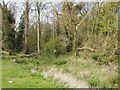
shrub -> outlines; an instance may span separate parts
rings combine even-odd
[[[66,50],[65,46],[64,46],[59,42],[55,39],[52,39],[44,45],[44,49],[46,53],[51,55],[52,54],[56,55],[54,56],[59,56],[61,54],[65,54],[66,52]]]

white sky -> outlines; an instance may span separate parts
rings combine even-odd
[[[105,2],[118,2],[120,0],[76,0],[75,1],[80,2],[96,2],[100,1]],[[74,1],[75,0],[41,0],[42,1],[50,2],[48,1],[55,2],[59,2],[70,1]],[[4,0],[5,2],[12,1],[18,1],[23,2],[27,0]],[[37,0],[28,0],[33,2],[37,1]],[[38,0],[39,2],[40,0],[39,0]],[[1,1],[2,1],[3,0],[1,0]]]

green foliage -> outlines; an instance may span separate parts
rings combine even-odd
[[[51,24],[47,23],[43,25],[45,30],[44,32],[44,36],[43,39],[45,43],[50,41],[52,36],[52,31],[50,27],[51,27]]]
[[[102,55],[98,53],[93,53],[91,56],[91,58],[99,62],[99,64],[102,64],[104,61]]]
[[[35,53],[37,50],[37,33],[34,27],[34,25],[32,25],[29,30],[29,35],[30,37],[28,39],[29,43],[28,41],[29,47],[29,53]]]
[[[116,73],[112,75],[108,80],[112,85],[118,85],[119,83],[119,78],[117,73]],[[117,74],[117,75],[116,76],[116,74]]]
[[[82,43],[81,41],[82,46],[86,46],[91,47],[96,50],[95,53],[92,53],[91,58],[93,58],[93,59],[98,61],[102,64],[108,64],[108,62],[116,62],[115,56],[116,57],[114,52],[116,51],[117,47],[117,29],[118,31],[117,26],[117,10],[116,12],[118,4],[119,3],[111,2],[102,3],[96,2],[98,3],[93,3],[94,6],[92,10],[90,18],[86,18],[85,25],[85,26],[81,26],[81,31],[82,29],[80,36]],[[89,56],[91,54],[90,52]],[[86,27],[86,30],[85,28]]]
[[[18,27],[18,31],[16,33],[16,51],[19,52],[23,49],[23,46],[24,42],[23,44],[24,38],[24,30],[25,26],[24,25],[24,15],[23,13],[20,19],[21,20]]]
[[[55,39],[51,39],[49,42],[45,43],[44,48],[45,52],[47,52],[49,54],[54,54],[55,56],[59,56],[61,54],[65,54],[66,52],[65,48],[66,50],[65,46],[61,45],[62,44]]]
[[[112,2],[111,3],[107,2],[108,3],[97,3],[95,4],[95,8],[93,8],[93,12],[92,10],[93,16],[92,23],[89,25],[96,25],[94,26],[94,30],[96,33],[100,32],[104,33],[105,32],[109,32],[113,31],[117,29],[116,24],[117,26],[117,20],[116,22],[117,18],[117,13],[116,12],[118,3]]]
[[[28,64],[30,62],[28,60],[22,59],[17,61],[20,63],[18,64]]]
[[[94,77],[89,80],[88,81],[89,84],[94,87],[100,87],[98,86],[100,82],[100,81],[98,77],[96,77],[98,76]]]
[[[47,78],[47,80],[57,84],[59,86],[60,84],[62,88],[63,87],[66,85],[63,83],[62,83],[57,79],[56,79],[52,76],[51,76]],[[66,86],[66,88],[67,88],[67,87]]]
[[[93,54],[91,57],[96,60],[100,57],[99,56],[98,54]]]
[[[45,44],[44,48],[46,52],[50,53],[54,53],[56,41],[57,40],[53,39],[51,40]]]
[[[57,61],[56,61],[52,64],[59,65],[63,65],[67,63],[67,61],[65,60],[59,60]]]
[[[2,48],[6,49],[4,50],[9,50],[9,54],[10,54],[12,53],[10,52],[15,50],[14,45],[15,47],[15,31],[14,30],[15,26],[15,22],[14,15],[11,10],[10,11],[8,7],[7,9],[7,4],[6,6],[4,2],[3,1],[2,10],[2,26],[3,24],[2,28],[3,36],[2,34],[2,39],[3,43]]]
[[[63,43],[57,42],[56,41],[55,47],[55,51],[54,51],[56,56],[59,56],[61,54],[65,54],[66,52],[66,47],[61,44]]]

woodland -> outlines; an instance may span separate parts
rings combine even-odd
[[[0,24],[1,32],[1,39],[2,37],[1,45],[2,43],[1,49],[2,59],[1,57],[2,65],[2,87],[5,88],[118,88],[119,78],[118,73],[118,61],[119,57],[118,47],[119,49],[118,42],[118,26],[119,7],[118,9],[119,2],[78,2],[74,0],[70,2],[66,1],[62,2],[50,2],[38,0],[38,1],[24,0],[26,1],[9,1],[7,2],[3,1],[0,3],[1,11],[0,16],[1,26]]]

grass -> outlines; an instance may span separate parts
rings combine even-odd
[[[98,61],[91,59],[86,59],[83,57],[77,57],[73,55],[63,55],[58,58],[50,57],[51,58],[44,56],[46,57],[43,57],[48,59],[43,59],[43,62],[42,60],[41,65],[45,65],[52,66],[54,65],[56,68],[61,69],[62,69],[62,71],[66,73],[70,73],[76,77],[76,78],[86,81],[90,87],[95,88],[93,87],[104,88],[118,88],[118,71],[117,66],[118,65],[114,64],[111,66],[109,66],[103,63],[101,64],[100,65],[99,61]]]
[[[50,65],[54,65],[57,67],[55,68],[61,69],[65,73],[70,73],[76,77],[76,78],[86,81],[89,85],[90,87],[95,88],[93,87],[104,88],[118,88],[118,72],[116,67],[118,66],[116,65],[112,65],[110,68],[108,65],[104,64],[98,64],[100,63],[92,59],[87,60],[82,57],[77,57],[72,55],[68,55],[66,56],[62,56],[59,58],[55,58],[51,60],[48,61],[49,66]],[[47,61],[46,62],[47,64]],[[50,61],[52,62],[49,62]]]
[[[2,62],[2,87],[5,88],[57,88],[55,87],[59,88],[63,88],[65,86],[61,83],[54,82],[56,81],[51,78],[50,79],[48,78],[44,78],[40,73],[36,74],[32,74],[30,71],[30,66],[31,68],[30,64],[32,63],[27,64],[29,63],[18,64],[12,61],[13,58],[17,58],[14,56],[10,56],[6,57],[3,57]],[[12,83],[9,83],[9,81],[12,81]],[[22,60],[24,59],[23,57]]]
[[[67,59],[68,63],[64,65],[61,67],[63,71],[63,72],[67,72],[73,74],[76,78],[81,79],[87,82],[90,86],[91,87],[107,88],[118,88],[118,72],[116,68],[116,66],[112,65],[114,66],[110,67],[104,64],[100,65],[99,64],[99,63],[91,59],[89,60],[87,60],[81,57],[69,56]],[[61,58],[62,60],[65,58]]]
[[[29,70],[34,67],[36,66],[39,68],[39,72],[41,72],[46,68],[50,66],[54,66],[59,69],[63,69],[61,70],[65,73],[69,73],[76,77],[77,78],[83,80],[88,83],[88,84],[90,87],[107,88],[118,88],[118,76],[117,65],[113,65],[110,67],[105,64],[98,64],[100,63],[92,59],[86,59],[82,57],[78,57],[71,55],[63,55],[57,58],[53,57],[55,56],[50,56],[42,55],[41,56],[35,59],[31,58],[21,57],[13,57],[15,56],[9,57],[8,55],[7,59],[5,56],[3,59],[3,87],[44,87],[42,88],[47,87],[64,87],[64,85],[55,80],[51,77],[47,79],[43,78],[41,74],[35,75],[30,74]],[[20,64],[16,64],[10,61],[10,59],[17,58],[21,60],[23,62],[19,65]],[[11,84],[8,83],[9,79],[10,81],[12,78],[14,82]]]

